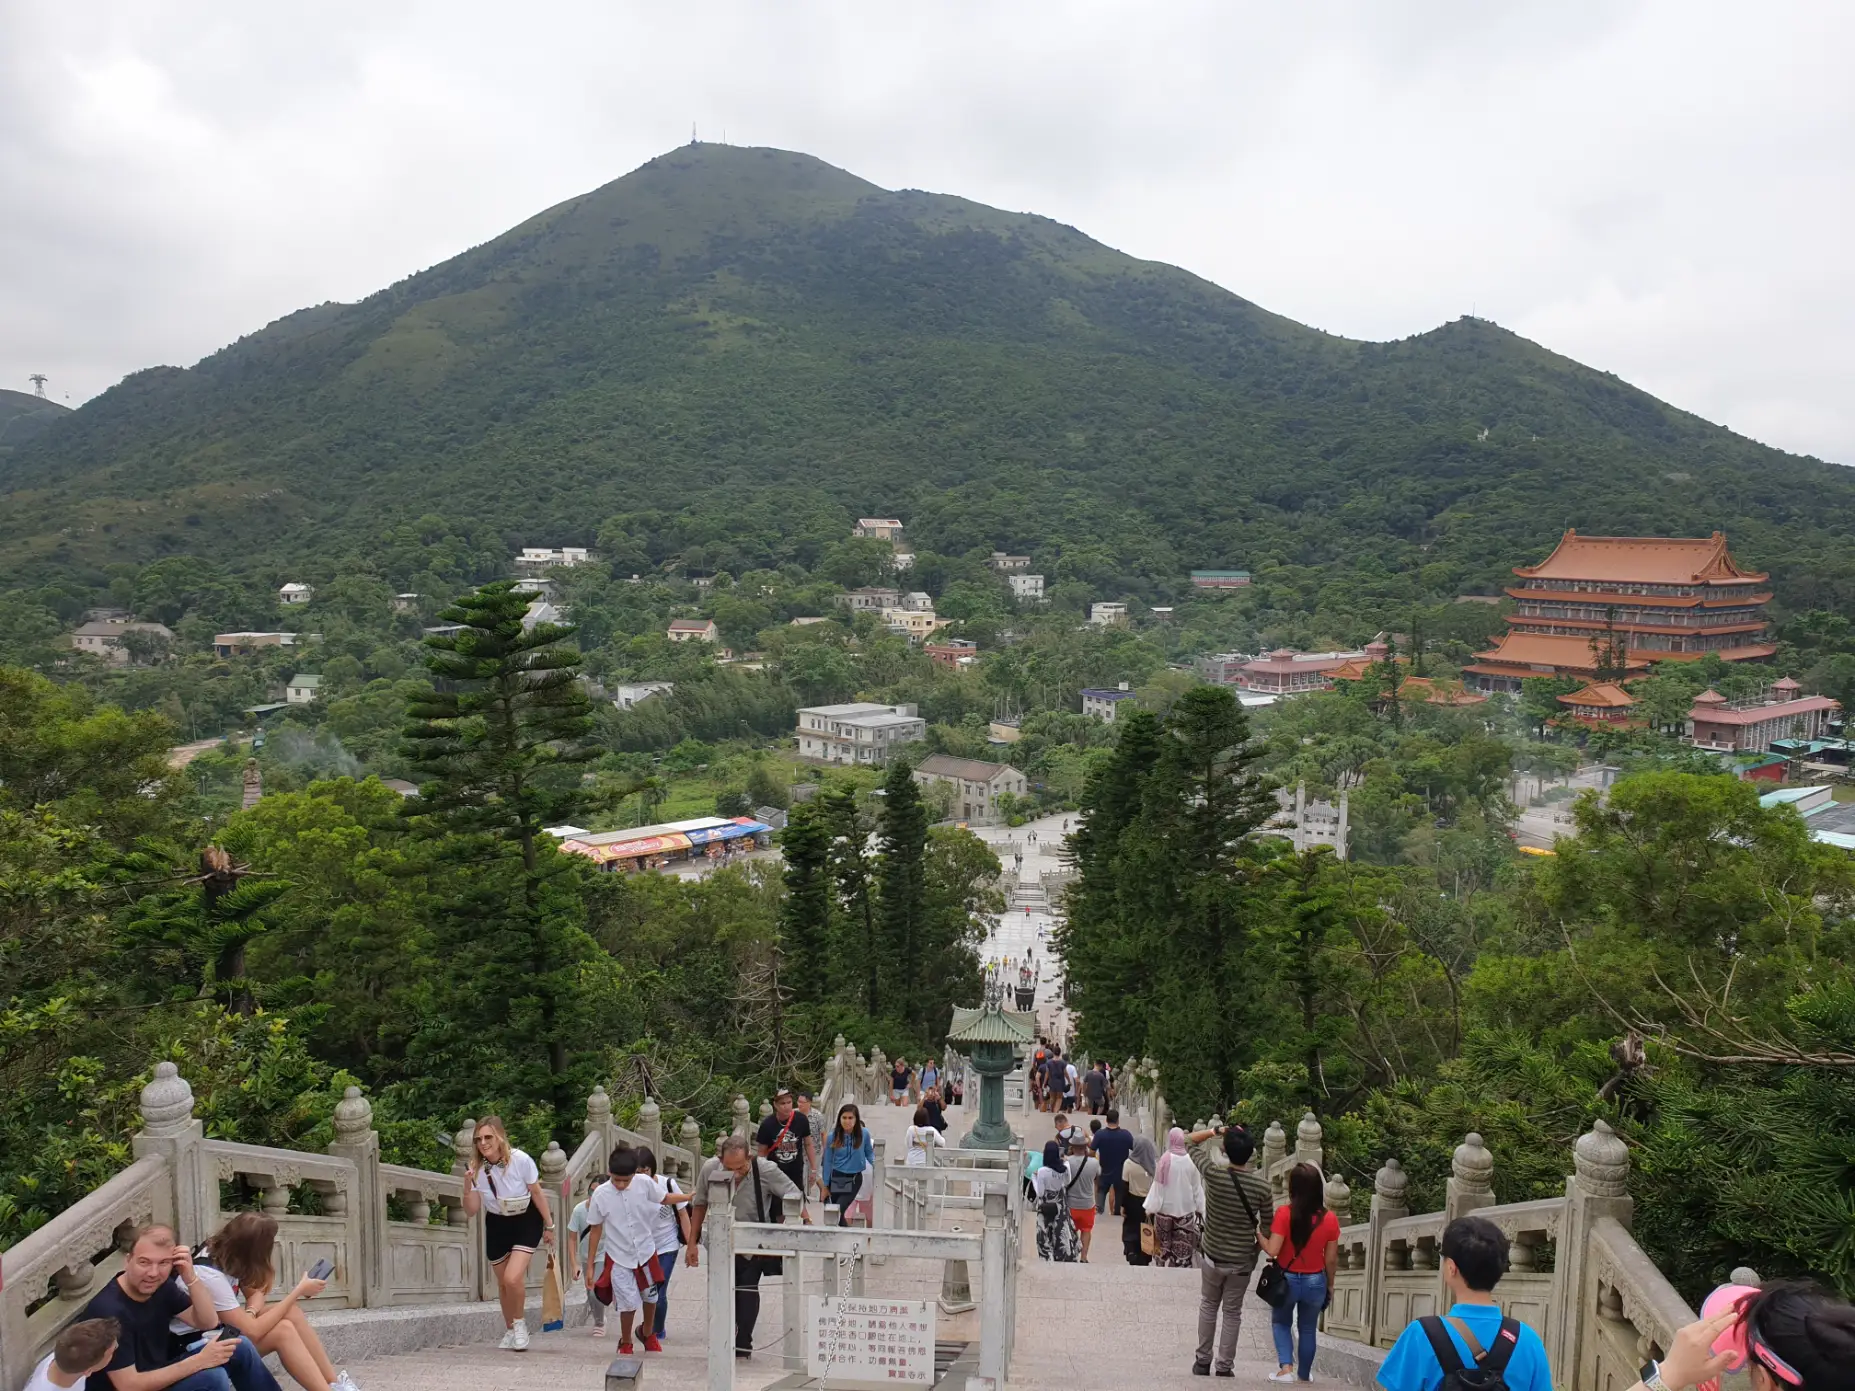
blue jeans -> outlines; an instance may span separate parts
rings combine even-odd
[[[265,1364],[251,1339],[241,1337],[231,1358],[224,1366],[198,1372],[170,1384],[166,1391],[235,1391],[280,1391],[279,1384]],[[231,1329],[221,1336],[232,1336]]]
[[[664,1273],[662,1281],[659,1285],[654,1317],[650,1332],[660,1338],[664,1335],[667,1317],[667,1291],[678,1260],[682,1258],[684,1248],[678,1247],[667,1254],[659,1253]]]
[[[1272,1310],[1271,1328],[1278,1364],[1295,1366],[1299,1381],[1309,1381],[1316,1352],[1316,1325],[1326,1299],[1327,1283],[1325,1272],[1306,1274],[1290,1272],[1286,1276],[1291,1298]],[[1300,1335],[1299,1357],[1297,1361],[1291,1321],[1298,1320]]]

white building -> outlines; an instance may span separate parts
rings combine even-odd
[[[893,541],[901,539],[904,524],[898,519],[888,518],[860,518],[853,529],[853,536],[860,537],[882,539]]]
[[[911,569],[915,561],[915,553],[911,550],[898,546],[894,552],[892,563],[893,569],[899,572]]]
[[[1133,699],[1134,695],[1128,682],[1120,682],[1117,689],[1082,689],[1081,694],[1082,713],[1110,724],[1115,723],[1116,709],[1120,702]]]
[[[71,642],[75,650],[96,656],[114,665],[126,665],[132,658],[122,642],[122,636],[129,632],[142,632],[172,642],[174,633],[164,625],[151,622],[134,622],[105,619],[86,622],[73,631]]]
[[[862,702],[799,709],[796,735],[800,757],[827,763],[882,765],[893,747],[926,738],[926,721],[917,715],[914,704],[891,706]]]
[[[1014,599],[1020,602],[1042,602],[1044,598],[1044,576],[1040,574],[1012,573],[1007,575],[1007,581]]]
[[[914,780],[924,786],[947,783],[954,789],[953,814],[960,820],[982,823],[997,819],[997,797],[1006,791],[1022,797],[1027,792],[1027,780],[1021,771],[1008,765],[937,754],[924,759],[913,771]]]
[[[1127,604],[1123,602],[1099,602],[1091,605],[1088,623],[1099,626],[1107,626],[1127,621]]]
[[[866,586],[837,596],[838,602],[846,604],[853,612],[877,611],[900,606],[901,592],[893,588],[876,586]]]
[[[285,699],[288,704],[299,705],[313,703],[319,696],[323,677],[319,675],[305,674],[296,674],[287,679],[285,690]]]
[[[313,597],[313,587],[304,584],[292,582],[284,584],[278,591],[279,603],[284,606],[307,605]]]
[[[548,548],[544,547],[524,547],[513,563],[518,573],[535,574],[550,568],[570,568],[590,563],[593,557],[587,548],[577,547]]]
[[[898,607],[911,611],[933,613],[933,601],[930,595],[922,591],[912,591],[904,594]]]
[[[1031,557],[1022,555],[1012,555],[1002,552],[994,551],[987,562],[990,568],[1002,573],[1026,571],[1031,563]]]
[[[614,706],[620,710],[628,710],[652,696],[669,693],[674,690],[674,683],[666,681],[647,681],[632,683],[621,683],[615,687],[612,697]]]
[[[719,629],[711,619],[677,619],[672,621],[665,634],[672,643],[696,642],[713,643],[719,641]]]

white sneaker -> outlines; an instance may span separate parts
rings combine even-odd
[[[1278,1371],[1268,1375],[1267,1380],[1272,1383],[1282,1384],[1291,1383],[1295,1380],[1294,1372],[1284,1372]]]
[[[511,1341],[508,1346],[513,1350],[523,1351],[528,1349],[530,1344],[530,1338],[524,1319],[517,1319],[510,1331]]]
[[[361,1391],[345,1369],[338,1372],[337,1377],[332,1385],[334,1391]]]
[[[499,1350],[512,1350],[515,1346],[515,1334],[514,1328],[507,1329],[504,1335],[498,1346]]]

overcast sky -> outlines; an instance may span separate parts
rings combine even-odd
[[[24,390],[33,371],[73,405],[151,363],[186,364],[304,304],[357,298],[631,169],[691,136],[804,150],[887,187],[918,187],[1054,217],[1129,253],[1181,265],[1279,313],[1349,337],[1402,338],[1471,311],[1767,443],[1855,465],[1855,229],[1855,4],[1582,2],[1266,3],[1073,0],[875,5],[844,3],[403,0],[229,5],[220,0],[0,0],[0,385]]]

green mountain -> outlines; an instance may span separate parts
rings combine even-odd
[[[187,368],[138,372],[0,458],[0,577],[98,576],[103,565],[183,552],[209,555],[236,571],[314,579],[366,558],[386,528],[431,514],[499,545],[599,543],[630,569],[690,558],[726,569],[813,559],[858,514],[900,515],[926,550],[1028,549],[1048,576],[1158,598],[1195,565],[1296,566],[1310,606],[1329,579],[1445,594],[1490,583],[1546,549],[1564,526],[1609,533],[1729,533],[1742,560],[1772,568],[1791,607],[1855,600],[1855,472],[1757,445],[1481,320],[1465,319],[1396,343],[1359,343],[1305,328],[1176,268],[1130,258],[1060,224],[932,193],[884,190],[807,156],[776,150],[694,144],[357,303],[306,308]]]
[[[7,389],[0,389],[0,459],[13,448],[40,434],[59,416],[70,413],[68,407],[39,396]]]

